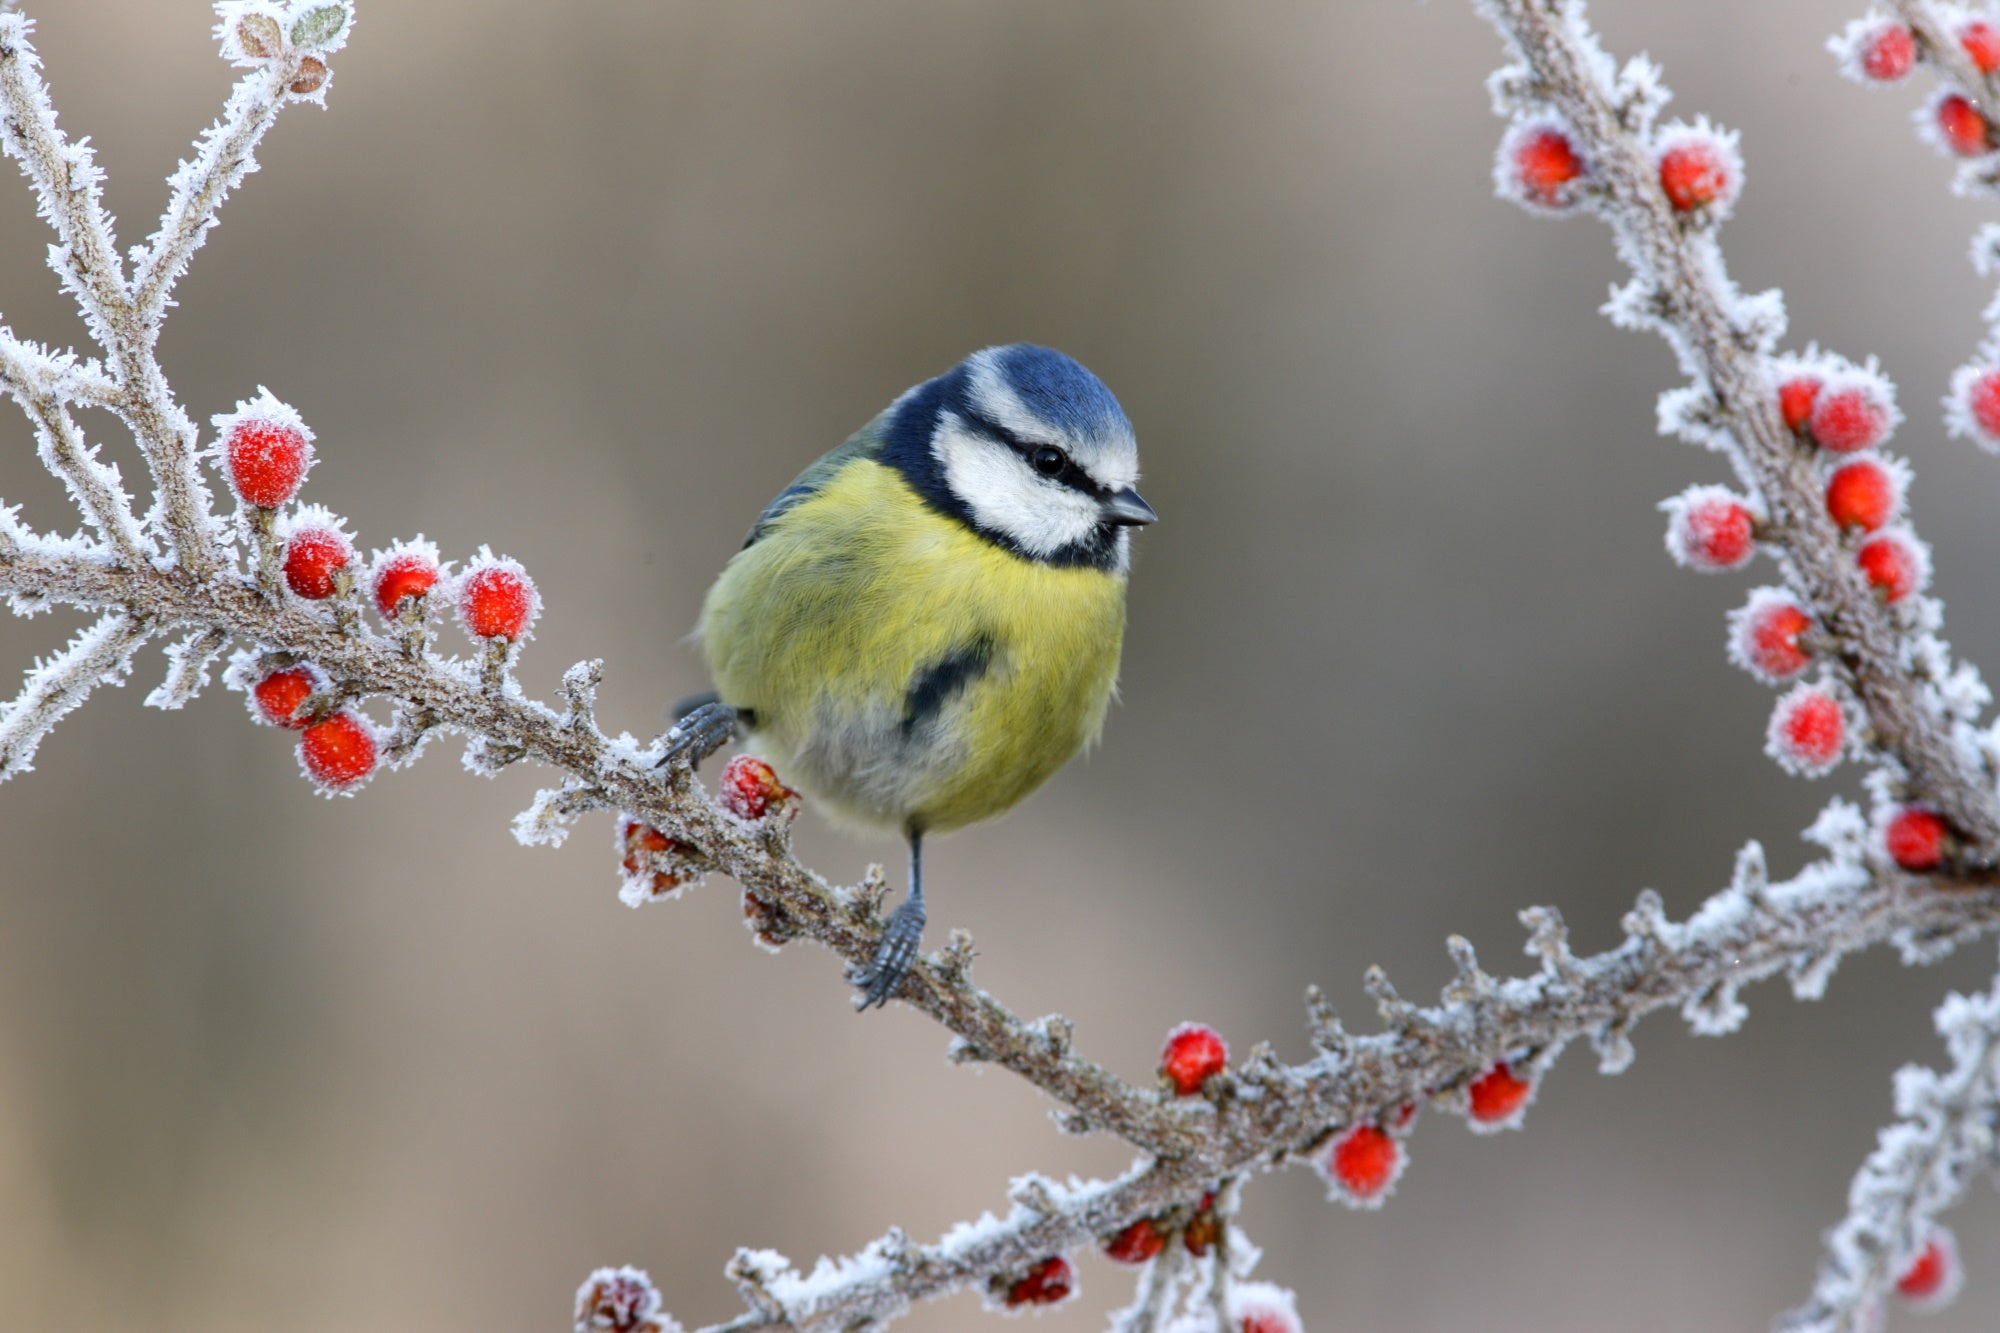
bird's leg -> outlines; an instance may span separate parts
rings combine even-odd
[[[926,920],[921,871],[921,829],[911,829],[909,833],[910,860],[909,895],[890,916],[871,963],[854,974],[851,981],[863,992],[857,1010],[884,1006],[900,986],[913,964]]]
[[[691,706],[691,710],[684,713],[667,733],[665,752],[658,766],[665,767],[685,755],[691,768],[730,741],[736,732],[739,718],[738,711],[711,695],[685,701],[675,711]]]

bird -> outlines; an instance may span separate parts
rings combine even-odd
[[[914,963],[926,919],[922,863],[924,840],[1004,813],[1099,738],[1120,668],[1133,530],[1158,518],[1138,492],[1139,458],[1133,427],[1111,390],[1074,358],[1039,345],[989,346],[903,393],[840,446],[811,464],[763,510],[706,595],[696,630],[716,690],[678,706],[661,763],[696,762],[738,738],[839,825],[901,834],[909,849],[908,887],[868,963],[849,970],[859,1010],[887,1005]]]

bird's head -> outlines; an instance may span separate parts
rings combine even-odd
[[[1062,353],[1030,344],[1016,344],[977,351],[947,373],[905,393],[889,410],[883,461],[899,468],[928,503],[1026,558],[1047,563],[1124,570],[1128,561],[1129,529],[1158,517],[1137,492],[1138,458],[1133,429],[1114,396],[1089,370]]]

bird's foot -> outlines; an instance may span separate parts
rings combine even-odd
[[[902,903],[890,916],[871,963],[850,973],[850,981],[862,993],[856,1005],[857,1011],[884,1006],[898,989],[914,963],[927,916],[921,899],[910,899]]]
[[[666,734],[666,748],[658,766],[665,767],[685,756],[691,769],[731,740],[737,730],[738,712],[728,705],[710,699],[680,718]]]

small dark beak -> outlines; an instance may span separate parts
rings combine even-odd
[[[1148,503],[1133,488],[1127,488],[1108,497],[1103,503],[1103,511],[1106,521],[1114,525],[1129,526],[1147,525],[1157,521],[1158,515]]]

